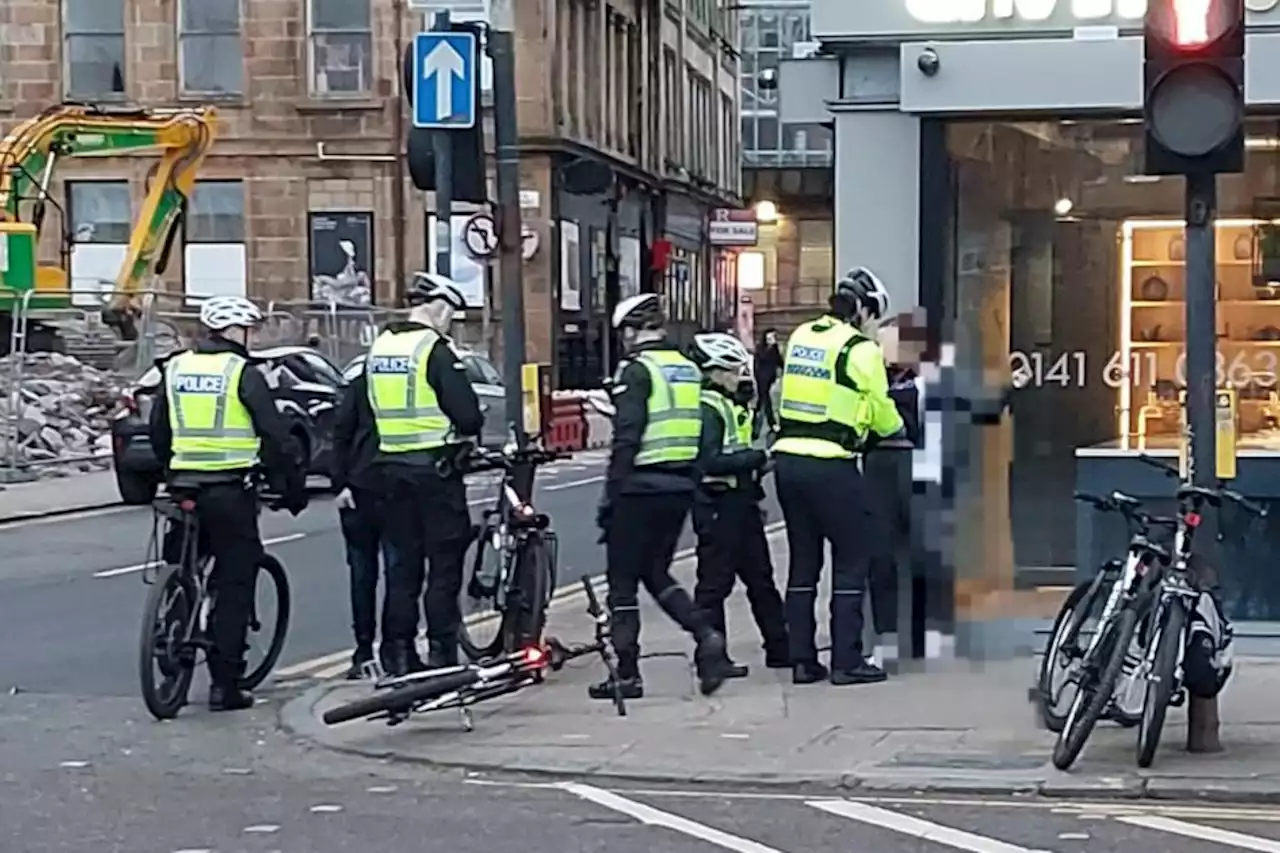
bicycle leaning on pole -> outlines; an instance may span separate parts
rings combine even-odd
[[[1173,557],[1155,578],[1153,607],[1148,619],[1144,642],[1145,652],[1137,672],[1139,681],[1146,684],[1137,745],[1137,765],[1142,768],[1150,767],[1157,751],[1168,708],[1182,706],[1186,699],[1183,665],[1190,619],[1202,593],[1193,570],[1193,541],[1202,520],[1201,511],[1206,505],[1221,511],[1225,504],[1230,503],[1259,519],[1267,516],[1266,508],[1229,489],[1199,487],[1183,481],[1178,470],[1157,459],[1144,454],[1138,459],[1180,481],[1177,494],[1179,524],[1176,532]]]
[[[207,655],[212,644],[207,632],[216,597],[216,580],[211,573],[214,562],[202,533],[196,513],[198,494],[182,492],[158,497],[153,503],[154,522],[149,553],[162,558],[150,561],[142,580],[150,586],[144,610],[139,646],[139,667],[142,696],[149,711],[158,720],[173,719],[187,702],[190,685],[202,655]],[[239,678],[239,687],[252,691],[268,677],[283,649],[289,625],[291,594],[285,567],[276,557],[264,552],[259,560],[255,578],[266,575],[274,589],[276,603],[274,624],[265,627],[259,615],[255,597],[249,620],[248,646],[251,650],[258,635],[268,638],[263,658]],[[259,478],[255,484],[260,505],[275,509],[280,497],[266,493],[264,481]],[[175,527],[176,549],[172,554],[164,547],[165,531]]]

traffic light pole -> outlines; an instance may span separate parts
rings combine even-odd
[[[452,239],[451,233],[453,197],[453,138],[449,131],[436,131],[433,142],[436,185],[435,196],[435,238],[436,242],[435,271],[441,275],[452,277],[451,253]],[[435,13],[432,30],[447,32],[451,29],[450,11],[445,10]]]
[[[1216,259],[1215,255],[1216,175],[1208,172],[1187,174],[1185,208],[1186,231],[1185,238],[1186,301],[1185,310],[1186,338],[1186,415],[1189,434],[1188,462],[1192,483],[1206,487],[1217,487],[1214,406],[1216,383]],[[1220,752],[1218,700],[1191,697],[1188,706],[1187,748],[1189,752]],[[1202,536],[1196,539],[1206,553],[1215,537]]]
[[[494,127],[497,176],[497,220],[499,243],[499,272],[502,297],[503,363],[507,421],[519,448],[525,448],[530,440],[524,429],[524,400],[522,384],[526,345],[525,337],[521,210],[519,200],[520,187],[515,58],[515,12],[513,0],[491,0],[488,51],[493,61],[494,93]],[[531,465],[528,471],[518,472],[514,486],[518,494],[526,500],[532,496],[533,472]]]

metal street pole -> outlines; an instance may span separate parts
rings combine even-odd
[[[435,236],[436,242],[435,269],[438,274],[452,277],[451,254],[451,233],[453,194],[453,137],[450,131],[437,130],[433,139],[436,185],[436,213]],[[443,10],[434,14],[432,30],[446,32],[450,30],[450,11]]]
[[[526,350],[524,298],[522,275],[522,227],[519,197],[520,188],[515,61],[515,13],[513,0],[493,0],[490,11],[490,23],[487,45],[489,54],[493,61],[494,125],[497,171],[497,220],[499,240],[499,270],[502,298],[503,360],[507,419],[519,447],[524,448],[530,440],[524,429],[522,376]],[[517,483],[517,490],[527,489],[521,496],[528,498],[533,490],[531,471],[526,483]]]
[[[1214,223],[1216,212],[1216,177],[1212,174],[1191,174],[1186,177],[1186,210],[1185,257],[1187,294],[1185,312],[1187,351],[1186,357],[1187,419],[1190,443],[1188,460],[1193,484],[1210,487],[1216,486],[1216,458],[1214,416],[1214,405],[1216,378],[1216,315],[1215,292],[1216,270]]]

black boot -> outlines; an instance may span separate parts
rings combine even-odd
[[[734,677],[731,673],[732,664],[727,655],[724,635],[708,629],[699,637],[695,653],[695,663],[699,682],[700,692],[705,696],[710,696],[719,690],[725,680]]]
[[[829,677],[829,670],[815,659],[814,661],[794,663],[792,669],[792,683],[799,685],[810,684],[825,680]]]
[[[727,659],[727,664],[725,670],[725,675],[726,679],[738,679],[747,677],[749,674],[749,666],[735,662],[731,659]]]
[[[630,678],[618,678],[616,685],[624,700],[635,700],[643,698],[643,681],[638,675]],[[588,686],[589,698],[602,701],[612,701],[615,697],[615,683],[611,678]]]
[[[870,661],[864,659],[861,664],[849,669],[840,669],[832,671],[830,675],[830,682],[834,685],[840,686],[879,683],[887,680],[887,675],[882,668]]]
[[[458,664],[458,649],[456,643],[447,643],[431,639],[428,646],[428,658],[426,664],[426,669],[437,669],[455,666]]]
[[[251,693],[240,689],[233,684],[227,684],[216,683],[210,686],[209,701],[209,711],[214,712],[235,711],[251,708],[254,704],[254,698]]]
[[[346,680],[359,680],[365,677],[366,665],[372,663],[373,659],[373,654],[371,644],[366,645],[362,643],[357,645],[352,657],[352,663],[346,675]]]
[[[426,667],[418,655],[415,644],[411,641],[407,642],[396,642],[391,648],[384,648],[384,659],[383,663],[386,674],[391,677],[402,677],[409,674],[425,671]]]
[[[765,664],[768,669],[786,669],[792,667],[789,650],[789,643],[784,641],[781,645],[766,644],[764,651]]]

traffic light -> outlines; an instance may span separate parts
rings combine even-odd
[[[1146,135],[1146,173],[1155,175],[1232,173],[1244,171],[1244,82],[1245,0],[1150,0],[1144,27],[1144,116]]]

